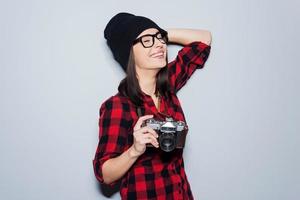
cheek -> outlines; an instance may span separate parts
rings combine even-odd
[[[136,48],[134,54],[135,52],[135,62],[139,67],[146,68],[152,68],[163,67],[167,64],[166,59],[162,60],[154,59],[149,56],[149,52],[148,51],[144,51],[144,49],[140,49]]]
[[[148,66],[150,61],[151,63],[151,61],[148,55],[144,52],[140,51],[141,52],[137,52],[135,57],[135,61],[138,66],[143,67],[147,67],[147,64]]]

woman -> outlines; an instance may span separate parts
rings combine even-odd
[[[119,62],[126,73],[126,77],[122,80],[118,88],[119,92],[103,102],[100,108],[99,131],[99,142],[93,164],[96,177],[100,182],[113,186],[119,180],[121,180],[120,193],[122,199],[194,199],[191,190],[184,168],[184,164],[182,156],[183,150],[177,148],[170,152],[161,151],[157,140],[158,135],[151,127],[141,125],[146,120],[152,118],[162,121],[168,116],[177,121],[186,121],[179,101],[176,94],[191,76],[195,70],[203,67],[210,52],[211,35],[209,31],[186,29],[172,29],[164,30],[148,18],[127,13],[119,13],[110,20],[105,29],[104,35],[115,59]],[[179,51],[175,60],[169,63],[167,57],[167,42],[180,44],[185,46]],[[142,116],[138,115],[137,108],[142,108]],[[146,144],[150,144],[155,147],[146,147]]]

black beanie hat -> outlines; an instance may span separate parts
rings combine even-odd
[[[123,12],[117,14],[113,17],[111,19],[106,26],[104,32],[104,36],[107,41],[107,43],[111,50],[116,61],[118,61],[122,67],[126,72],[129,56],[130,50],[133,42],[140,33],[149,28],[154,28],[158,29],[162,33],[168,33],[161,28],[154,22],[150,19],[142,16],[136,16],[132,14]]]

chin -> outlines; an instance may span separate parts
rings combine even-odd
[[[166,60],[163,60],[161,61],[152,62],[154,63],[151,65],[151,68],[161,68],[165,67],[167,63]]]
[[[154,69],[158,69],[162,68],[166,66],[166,61],[165,63],[155,64],[149,67],[150,68]]]
[[[167,64],[167,60],[165,59],[150,59],[145,62],[145,67],[146,65],[148,69],[160,69],[166,66]]]

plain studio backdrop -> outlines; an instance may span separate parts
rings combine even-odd
[[[109,197],[102,192],[93,173],[92,161],[98,142],[98,126],[99,108],[102,102],[117,92],[117,87],[124,74],[113,58],[103,36],[104,27],[112,16],[119,12],[124,11],[149,17],[164,28],[190,28],[211,30],[213,36],[211,54],[203,69],[196,71],[186,85],[178,94],[190,129],[184,153],[185,167],[195,199],[211,200],[293,200],[300,197],[300,164],[299,155],[300,129],[299,60],[300,32],[299,1],[260,0],[244,1],[233,0],[189,1],[137,1],[106,1],[52,0],[44,1],[32,0],[24,1],[16,0],[2,1],[0,5],[0,79],[0,120],[1,125],[0,142],[0,200],[48,200],[119,199],[119,193],[114,193]],[[169,45],[169,61],[173,60],[182,47],[178,45]]]

